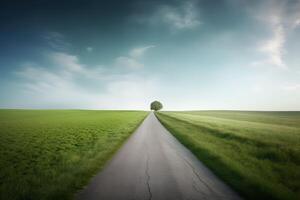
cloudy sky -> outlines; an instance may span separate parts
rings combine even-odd
[[[230,109],[257,110],[300,110],[300,0],[160,0],[112,0],[108,1],[92,0],[55,1],[51,0],[0,1],[0,108],[61,108],[100,109],[148,109],[151,100],[160,100],[168,110]]]

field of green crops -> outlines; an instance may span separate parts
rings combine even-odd
[[[76,191],[84,186],[94,174],[98,172],[105,163],[138,126],[146,116],[148,112],[136,111],[94,111],[72,110],[0,110],[0,199],[6,200],[21,199],[71,199]]]
[[[196,111],[194,112],[160,112],[156,114],[161,122],[165,125],[176,138],[187,147],[203,162],[210,168],[222,179],[230,185],[244,197],[248,199],[300,199],[300,112],[256,112],[222,111]]]

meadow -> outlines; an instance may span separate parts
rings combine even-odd
[[[192,111],[188,112],[161,112],[155,113],[162,123],[178,140],[188,148],[205,164],[218,176],[231,186],[246,199],[300,199],[300,112],[253,112],[231,111]]]
[[[138,111],[98,111],[76,110],[0,110],[0,199],[5,199],[9,200],[18,199],[72,199],[75,193],[88,183],[91,177],[98,172],[122,144],[140,124],[146,116],[148,112]]]

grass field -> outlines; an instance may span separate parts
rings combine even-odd
[[[300,112],[256,112],[222,111],[197,111],[192,112],[161,112],[157,113],[159,119],[174,136],[187,147],[203,162],[210,168],[221,178],[230,185],[244,197],[248,199],[300,199]]]
[[[85,185],[92,176],[101,169],[105,163],[143,120],[148,112],[130,111],[92,111],[70,110],[0,110],[0,199],[6,200],[19,199],[36,199],[40,200],[45,199],[71,199],[76,191]]]

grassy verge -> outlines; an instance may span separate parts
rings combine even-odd
[[[217,174],[221,178],[247,199],[300,199],[300,112],[241,112],[211,111],[209,112],[160,112],[156,114],[165,127],[182,143],[188,148],[203,162]]]
[[[0,199],[71,199],[76,191],[84,186],[93,175],[101,169],[105,163],[138,126],[146,116],[148,112],[130,111],[99,111],[65,110],[0,110]]]

